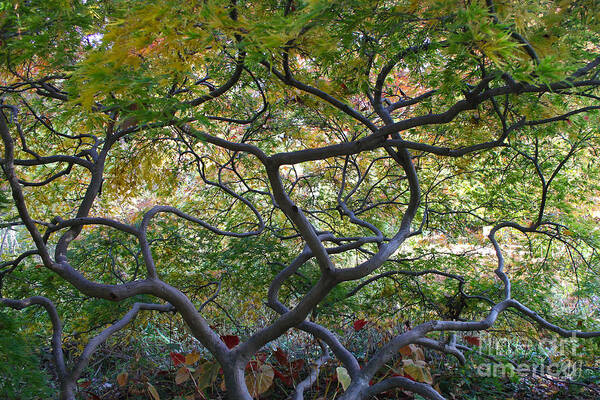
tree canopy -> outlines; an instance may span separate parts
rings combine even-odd
[[[598,298],[599,199],[600,13],[598,1],[473,1],[175,0],[14,0],[0,2],[0,133],[2,141],[0,304],[16,310],[40,305],[51,323],[51,347],[62,400],[75,399],[78,382],[96,349],[117,332],[149,312],[175,313],[223,370],[224,389],[230,399],[250,399],[262,393],[261,383],[248,381],[248,366],[261,350],[290,330],[302,331],[320,343],[322,351],[307,379],[295,386],[294,399],[302,399],[325,360],[337,361],[344,392],[338,399],[365,399],[397,387],[430,399],[443,399],[418,362],[404,364],[404,373],[369,382],[414,344],[464,361],[468,346],[456,342],[456,333],[482,331],[507,321],[524,319],[562,337],[597,338],[600,334],[598,310],[591,307]],[[396,329],[364,360],[340,340],[339,315],[388,317]],[[233,337],[221,329],[242,315],[255,322]],[[87,338],[74,357],[65,356],[66,333]],[[559,308],[559,299],[576,299],[579,315]],[[359,318],[353,325],[358,332],[367,321]],[[264,364],[260,376],[272,376]]]

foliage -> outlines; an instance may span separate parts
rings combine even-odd
[[[52,390],[46,371],[42,369],[41,353],[39,347],[43,343],[31,334],[27,334],[22,331],[24,324],[23,319],[10,313],[0,312],[0,373],[3,378],[0,382],[0,397],[8,399],[42,399],[51,397]]]
[[[70,400],[93,384],[88,368],[95,351],[121,330],[121,346],[154,346],[166,323],[186,345],[168,342],[172,379],[145,376],[140,355],[133,364],[108,363],[103,371],[134,396],[161,397],[167,382],[186,389],[183,397],[225,392],[232,399],[255,399],[279,388],[299,399],[326,375],[326,385],[314,392],[347,400],[410,392],[436,400],[444,390],[424,349],[466,361],[483,342],[481,332],[492,328],[520,333],[520,341],[541,339],[540,327],[564,337],[588,338],[577,358],[592,363],[597,355],[600,324],[598,298],[600,166],[598,162],[600,23],[597,1],[428,1],[218,0],[197,1],[85,0],[19,0],[0,2],[0,132],[2,140],[0,199],[0,304],[31,314],[30,332],[45,333],[51,320],[50,340],[61,399]],[[310,342],[309,357],[296,358],[282,338],[291,331]],[[491,379],[477,381],[483,391],[507,383]],[[30,348],[22,345],[23,363],[31,366]],[[524,355],[505,348],[508,363]],[[19,338],[18,326],[11,323],[10,334]]]

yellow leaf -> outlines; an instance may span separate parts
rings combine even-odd
[[[344,391],[347,389],[351,382],[351,379],[347,371],[344,367],[337,367],[336,370],[337,378],[338,380],[341,384]]]
[[[194,373],[193,375],[196,379],[196,383],[199,390],[201,390],[212,385],[218,374],[220,367],[218,363],[214,362],[207,362],[200,365]]]
[[[420,360],[424,361],[425,360],[425,356],[423,351],[421,347],[415,346],[415,347],[412,354],[413,354],[413,358],[416,360]]]
[[[200,354],[194,350],[192,353],[186,355],[185,358],[185,364],[187,365],[191,365],[197,362],[200,358]]]
[[[429,384],[433,384],[433,379],[427,365],[424,361],[420,360],[414,361],[412,359],[403,360],[403,371],[415,380],[419,382],[424,382]]]
[[[256,371],[251,371],[247,374],[245,378],[246,384],[250,393],[253,397],[257,397],[268,390],[271,386],[273,382],[274,376],[274,370],[270,365],[264,364]]]
[[[147,389],[149,393],[152,398],[152,400],[160,400],[160,397],[156,389],[152,384],[148,383],[147,384]]]
[[[409,357],[413,359],[414,360],[424,360],[425,358],[423,350],[418,346],[414,344],[409,344],[409,345],[401,347],[399,350],[400,354],[404,357],[408,358]]]

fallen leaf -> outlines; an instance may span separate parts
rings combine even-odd
[[[239,337],[236,335],[224,335],[220,336],[221,340],[225,343],[228,348],[231,349],[238,345],[240,341]]]
[[[88,391],[84,391],[86,394],[86,399],[89,400],[101,400],[100,397],[93,393]]]
[[[206,388],[213,384],[217,377],[219,372],[220,367],[218,363],[214,362],[207,362],[200,365],[194,373],[193,375],[196,379],[196,383],[199,390]]]
[[[420,360],[424,361],[425,359],[425,357],[424,352],[422,348],[418,346],[415,346],[412,354],[414,359],[416,360]]]
[[[175,379],[175,383],[179,385],[185,382],[189,379],[191,375],[189,370],[187,367],[183,366],[179,368],[176,374]]]
[[[273,353],[273,354],[277,360],[281,365],[287,366],[289,363],[288,357],[286,352],[282,350],[282,349],[278,347]]]
[[[91,385],[91,381],[87,380],[80,382],[77,384],[82,388],[86,388],[90,386]]]
[[[170,354],[169,354],[172,361],[175,366],[186,363],[185,362],[185,356],[182,354],[174,352],[170,352]]]
[[[351,382],[351,379],[347,371],[344,367],[337,367],[336,370],[337,378],[338,380],[341,384],[344,391],[347,389]]]
[[[408,360],[403,360],[403,371],[409,378],[419,382],[425,382],[423,383],[433,384],[433,379],[427,365],[424,361],[420,360],[415,361],[411,359],[406,359]]]
[[[147,384],[147,389],[149,393],[152,398],[152,400],[160,400],[160,397],[156,389],[152,384],[148,383]]]
[[[194,351],[191,353],[186,355],[185,358],[185,364],[187,365],[191,365],[195,363],[200,359],[200,355],[198,352]]]
[[[256,371],[251,371],[247,373],[245,378],[246,384],[250,393],[253,397],[257,397],[268,390],[272,385],[275,373],[272,367],[268,364],[264,364]]]
[[[413,354],[412,353],[411,345],[407,345],[402,347],[399,349],[400,354],[404,357],[409,357]]]
[[[128,381],[128,373],[126,372],[121,372],[117,377],[117,382],[120,387],[125,387]]]
[[[275,369],[274,370],[274,375],[281,380],[284,385],[288,386],[292,386],[293,382],[292,377],[291,375],[282,373],[279,371]]]
[[[413,358],[415,360],[424,360],[425,358],[422,348],[414,344],[409,344],[409,345],[401,347],[399,350],[400,354],[404,357],[408,358],[409,357]]]
[[[363,329],[368,323],[369,322],[363,319],[359,319],[354,322],[353,325],[354,330],[357,332]]]
[[[471,336],[467,335],[463,337],[466,342],[471,345],[476,346],[480,346],[481,342],[480,343],[480,338],[476,336]]]

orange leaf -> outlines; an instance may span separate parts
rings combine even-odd
[[[399,349],[400,354],[405,357],[410,357],[412,353],[412,351],[409,346],[411,345],[406,345],[408,346],[404,346]]]
[[[121,372],[117,377],[117,382],[120,387],[125,387],[128,381],[128,373],[126,372]]]
[[[200,354],[196,351],[195,350],[191,353],[186,355],[185,358],[185,364],[187,365],[191,365],[197,362],[200,358]]]
[[[176,374],[175,379],[175,383],[179,385],[187,381],[190,377],[190,372],[188,368],[184,366],[180,367],[182,368],[179,368]]]

